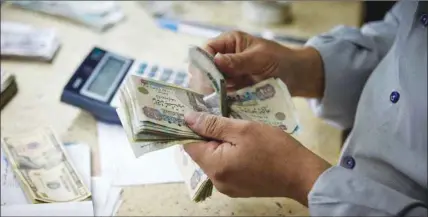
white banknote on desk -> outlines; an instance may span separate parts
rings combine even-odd
[[[29,25],[23,23],[8,21],[1,21],[1,57],[16,57],[34,59],[39,59],[45,61],[51,61],[54,57],[60,46],[60,41],[57,34],[56,30],[49,28],[39,28]]]

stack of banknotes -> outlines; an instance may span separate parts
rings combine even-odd
[[[116,2],[112,1],[35,1],[31,0],[27,1],[22,0],[18,1],[10,1],[11,4],[28,10],[65,18],[73,21],[77,23],[81,23],[98,31],[103,31],[113,26],[125,18],[123,11]]]
[[[227,94],[223,75],[214,64],[213,57],[196,46],[189,49],[189,57],[190,63],[210,80],[214,91],[211,95],[206,96],[191,89],[135,75],[129,75],[120,89],[120,105],[116,110],[121,121],[135,156],[138,157],[146,153],[166,148],[170,146],[179,144],[183,145],[194,142],[206,140],[192,131],[185,123],[184,114],[189,111],[206,112],[212,114],[231,118],[255,121],[264,123],[281,128],[285,132],[290,134],[298,130],[298,123],[293,102],[287,87],[279,78],[270,78],[245,88]],[[211,195],[213,187],[211,182],[197,165],[191,166],[193,170],[187,166],[179,163],[182,174],[190,180],[186,181],[193,201],[202,201]],[[177,162],[184,162],[182,159]]]
[[[17,178],[29,202],[34,203],[74,202],[88,200],[91,198],[91,192],[82,179],[82,177],[71,162],[62,142],[58,138],[51,128],[43,127],[33,131],[10,137],[3,137],[1,143],[1,147]]]
[[[57,33],[54,29],[50,28],[39,28],[25,24],[17,22],[7,21],[1,21],[1,57],[15,57],[32,59],[36,59],[46,61],[51,61],[54,57],[60,46],[60,42]]]
[[[0,96],[0,109],[3,109],[6,104],[16,95],[18,91],[18,87],[16,82],[15,75],[12,74],[7,72],[2,69],[1,68],[1,72],[0,79],[1,77],[0,87],[1,91]]]
[[[211,196],[214,188],[213,184],[209,178],[199,166],[184,150],[183,145],[179,145],[175,150],[175,159],[181,174],[184,178],[187,190],[192,201],[198,202],[203,201]]]

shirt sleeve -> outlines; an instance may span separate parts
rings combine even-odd
[[[309,104],[316,115],[339,128],[346,129],[352,127],[358,101],[365,83],[371,73],[390,49],[394,41],[400,20],[398,12],[402,6],[402,2],[397,2],[393,7],[386,15],[383,20],[368,23],[360,28],[349,27],[345,26],[339,26],[326,33],[311,38],[305,45],[315,48],[320,54],[323,62],[325,77],[325,87],[324,94],[322,99],[309,99]]]
[[[364,176],[359,175],[347,169],[340,166],[335,166],[324,172],[317,180],[308,196],[309,206],[309,210],[312,216],[428,216],[428,211],[426,205],[422,202],[409,197],[395,190]]]

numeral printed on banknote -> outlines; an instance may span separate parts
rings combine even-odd
[[[35,130],[32,132],[10,137],[4,137],[2,140],[2,148],[16,176],[29,200],[33,203],[44,203],[63,202],[80,201],[88,199],[91,195],[91,193],[72,164],[64,148],[62,143],[51,129],[43,127]]]
[[[205,112],[219,116],[225,116],[230,118],[261,122],[281,129],[286,133],[294,133],[298,128],[298,123],[293,102],[287,87],[280,79],[270,78],[245,88],[222,95],[222,90],[226,88],[220,84],[223,78],[207,54],[200,54],[200,49],[192,48],[189,53],[194,55],[190,60],[197,63],[198,67],[212,83],[213,89],[217,91],[207,97],[190,89],[146,77],[134,75],[129,76],[120,89],[120,106],[116,109],[135,155],[137,157],[149,152],[160,150],[173,145],[183,145],[194,142],[199,142],[206,139],[194,133],[184,122],[184,114],[190,111]],[[182,151],[176,153],[177,161],[192,200],[199,202],[204,200],[212,194],[213,187],[212,183],[198,165]],[[160,74],[159,78],[164,77]]]

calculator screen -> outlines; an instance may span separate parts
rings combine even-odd
[[[115,57],[110,56],[103,65],[100,69],[96,75],[96,76],[89,85],[87,89],[89,91],[96,94],[104,97],[115,80],[117,78],[115,77],[120,75],[120,73],[119,73],[126,62],[124,60],[115,58]]]

